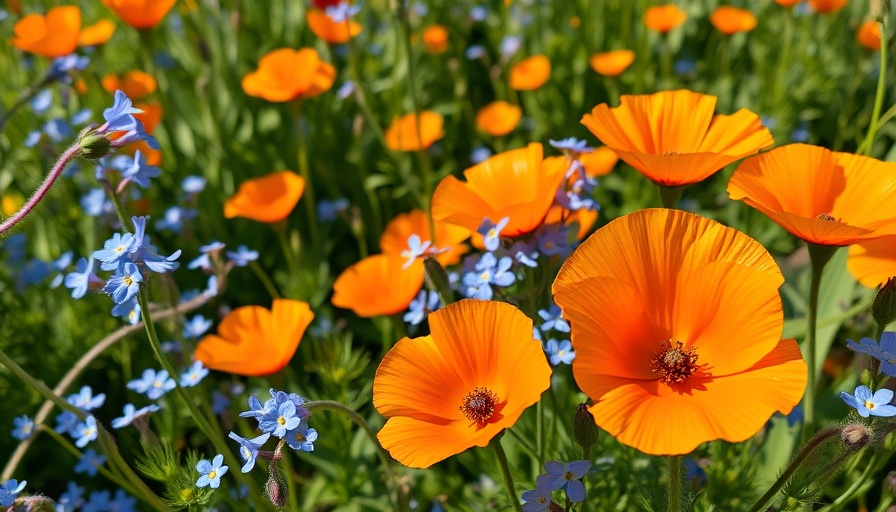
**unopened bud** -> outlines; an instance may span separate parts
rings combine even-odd
[[[89,160],[97,160],[107,155],[111,152],[111,143],[105,134],[99,134],[95,126],[86,129],[81,132],[78,141],[78,145],[80,148],[79,157]]]
[[[593,416],[588,409],[585,403],[577,405],[573,423],[573,437],[576,442],[582,449],[586,459],[590,458],[590,451],[597,442],[599,435],[599,429],[596,424]]]
[[[872,431],[866,426],[862,424],[851,424],[844,427],[841,432],[841,441],[850,449],[856,450],[868,445],[872,439]]]
[[[269,478],[265,485],[265,493],[273,505],[279,508],[283,508],[287,502],[288,492],[285,480],[276,462],[280,459],[276,457],[269,467]]]
[[[889,487],[889,491],[896,492],[896,471],[890,471],[885,479],[885,484]]]
[[[428,288],[437,292],[443,307],[453,303],[453,295],[450,285],[450,280],[446,271],[435,257],[431,256],[428,256],[424,259],[425,279]]]
[[[16,501],[12,510],[15,512],[56,512],[56,503],[51,499],[45,496],[27,496],[29,497],[20,498]]]
[[[550,512],[564,512],[564,510],[561,506],[556,503],[552,501],[549,508]]]
[[[896,320],[896,278],[890,277],[887,281],[878,291],[871,308],[873,318],[878,325],[884,327]]]

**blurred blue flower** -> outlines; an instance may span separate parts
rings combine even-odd
[[[521,495],[521,500],[525,502],[522,506],[523,512],[549,512],[552,500],[551,499],[552,492],[551,485],[553,478],[550,474],[541,474],[536,479],[536,489],[524,491]]]
[[[197,313],[197,315],[185,322],[182,333],[185,338],[189,339],[194,338],[198,338],[204,334],[212,325],[212,321]]]
[[[0,506],[7,507],[11,507],[19,493],[21,493],[27,483],[27,481],[18,482],[17,480],[13,479],[5,482],[0,488]]]
[[[23,146],[30,148],[35,146],[39,143],[41,139],[43,134],[41,131],[37,130],[37,131],[30,131],[23,142]]]
[[[575,353],[572,348],[571,342],[568,340],[559,341],[555,339],[551,339],[547,341],[544,349],[548,356],[552,366],[556,366],[562,363],[568,365],[570,365],[575,358]]]
[[[197,385],[209,374],[209,370],[205,367],[201,361],[197,360],[191,364],[191,366],[184,370],[180,377],[180,385],[183,387],[193,387]]]
[[[221,477],[228,471],[229,467],[223,464],[224,460],[223,455],[219,454],[214,457],[212,463],[205,459],[199,461],[196,468],[200,475],[195,485],[200,488],[208,486],[216,490],[220,485]]]
[[[29,438],[33,435],[34,427],[34,421],[26,415],[22,415],[13,419],[14,430],[12,432],[12,437],[18,440],[24,440]]]
[[[880,371],[891,377],[896,377],[896,332],[888,332],[882,333],[879,344],[870,338],[862,338],[858,344],[851,340],[847,340],[848,347],[854,351],[868,355],[880,361]]]
[[[85,504],[84,495],[85,489],[79,486],[74,482],[70,481],[67,485],[67,490],[61,495],[57,501],[57,512],[73,512]]]
[[[97,134],[109,134],[117,132],[125,132],[113,143],[113,147],[120,147],[136,141],[144,140],[152,149],[161,149],[155,138],[145,132],[143,124],[132,115],[143,112],[139,109],[134,108],[132,102],[121,90],[115,91],[113,106],[104,110],[103,115],[106,122],[97,129]]]
[[[239,245],[236,251],[227,251],[226,254],[229,260],[237,267],[244,267],[249,265],[249,263],[258,259],[259,255],[257,251],[250,250],[244,245]]]
[[[699,487],[705,484],[708,478],[708,476],[704,468],[694,459],[690,457],[686,457],[684,460],[684,465],[685,473],[684,477],[685,481],[696,483]]]
[[[271,436],[267,433],[250,440],[242,437],[231,431],[227,437],[236,441],[240,444],[239,452],[245,463],[241,470],[242,473],[248,473],[254,467],[259,451]]]
[[[472,150],[470,157],[471,162],[475,165],[480,163],[486,160],[493,155],[492,154],[491,150],[485,147],[480,146]]]
[[[137,409],[133,404],[126,404],[123,408],[123,416],[116,418],[111,421],[111,426],[115,429],[120,429],[130,425],[138,418],[143,416],[160,410],[160,406],[154,404]]]
[[[71,264],[73,257],[73,251],[68,251],[64,253],[56,260],[51,263],[51,268],[59,272],[50,283],[50,287],[55,289],[63,283],[64,277],[63,273]]]
[[[687,58],[683,59],[680,59],[674,62],[673,67],[675,73],[681,76],[686,76],[690,75],[694,73],[696,69],[696,62],[694,59]]]
[[[59,118],[47,120],[43,127],[43,131],[52,142],[60,142],[68,138],[72,135],[73,131],[71,127],[65,119]]]
[[[120,304],[132,298],[138,293],[140,284],[144,279],[138,268],[134,263],[127,262],[122,265],[119,270],[108,279],[103,289],[105,293],[109,294],[116,304]]]
[[[176,382],[171,378],[166,370],[161,370],[157,372],[152,369],[145,369],[141,378],[132,380],[127,383],[126,387],[142,394],[146,394],[150,399],[155,400],[161,397],[176,387]]]
[[[580,481],[588,472],[591,467],[591,462],[587,460],[580,460],[564,464],[557,461],[548,461],[544,466],[547,474],[551,476],[549,487],[552,491],[559,490],[565,488],[566,495],[570,501],[576,503],[584,501],[586,496],[584,484]]]
[[[791,136],[791,141],[795,143],[803,143],[809,141],[810,135],[808,128],[808,123],[802,121],[794,130]]]
[[[514,56],[520,49],[522,42],[520,37],[511,35],[507,35],[502,40],[500,44],[500,52],[504,60],[508,60]]]
[[[49,109],[52,104],[53,98],[53,94],[51,89],[44,89],[31,99],[30,104],[33,111],[36,115],[42,115]]]
[[[437,310],[440,306],[440,299],[438,293],[431,291],[421,290],[415,299],[410,303],[408,312],[403,316],[403,320],[411,325],[419,325],[429,313]]]
[[[80,422],[79,418],[73,413],[69,411],[64,411],[55,417],[57,424],[54,429],[56,433],[74,435],[74,431]]]
[[[462,283],[466,288],[466,295],[471,298],[476,298],[482,300],[491,300],[493,293],[491,285],[505,287],[511,285],[515,280],[515,275],[509,271],[513,261],[510,257],[505,256],[499,260],[489,252],[482,255],[474,268],[475,272],[468,272],[462,278]]]
[[[181,185],[182,190],[187,194],[192,195],[198,194],[203,191],[206,185],[206,179],[202,177],[196,176],[187,176],[182,180]]]
[[[540,227],[536,230],[535,234],[540,252],[547,256],[551,256],[558,255],[562,257],[569,256],[572,252],[572,248],[568,240],[568,227],[558,224],[548,224]]]
[[[98,431],[95,418],[92,415],[87,417],[83,423],[79,423],[74,429],[72,437],[76,439],[75,445],[79,448],[83,448],[91,442],[97,439]]]
[[[147,165],[145,157],[138,149],[133,158],[129,159],[131,164],[121,171],[122,180],[118,186],[119,193],[128,183],[133,182],[145,189],[150,187],[150,178],[155,178],[161,176],[161,170],[153,166]]]
[[[570,327],[567,321],[562,318],[562,311],[560,307],[554,304],[547,310],[543,309],[538,311],[538,314],[545,322],[541,324],[540,328],[544,331],[555,330],[559,332],[566,333],[570,333]]]
[[[314,428],[310,428],[305,424],[300,424],[299,426],[287,432],[285,438],[289,446],[296,451],[311,452],[315,449],[313,443],[318,439],[318,433]]]
[[[71,119],[71,124],[76,125],[80,125],[86,123],[92,118],[92,112],[89,108],[85,108],[80,110],[73,115]]]
[[[354,92],[356,88],[355,83],[351,80],[346,80],[339,88],[336,94],[338,98],[344,100],[351,96]]]
[[[470,15],[471,19],[478,22],[482,22],[487,18],[488,12],[487,8],[483,6],[474,6],[470,11]]]
[[[53,80],[66,82],[70,72],[86,69],[89,64],[90,60],[88,56],[80,56],[73,53],[68,55],[55,58],[47,72],[46,76],[46,80]]]
[[[67,396],[67,402],[84,411],[90,411],[99,408],[104,404],[106,397],[104,393],[93,395],[93,392],[90,386],[84,385],[78,393]]]
[[[273,402],[269,401],[264,404],[263,405],[255,395],[251,395],[248,400],[250,411],[240,412],[239,416],[245,418],[252,417],[259,419],[271,412],[269,405],[273,405]]]
[[[100,188],[94,188],[80,198],[80,204],[85,213],[90,216],[97,217],[106,212],[110,211],[112,206],[111,202],[107,200],[105,191]]]
[[[141,309],[138,301],[136,297],[132,297],[131,299],[116,305],[112,308],[111,312],[113,316],[124,319],[131,325],[136,325],[141,319]]]
[[[492,222],[489,218],[484,218],[476,232],[484,237],[484,243],[486,250],[493,252],[500,246],[500,233],[510,221],[510,217],[504,217],[496,224]]]
[[[422,2],[415,2],[411,7],[412,12],[417,16],[422,18],[428,14],[429,10],[428,6]]]
[[[166,210],[162,218],[155,222],[155,228],[158,230],[169,230],[178,233],[183,229],[183,222],[194,219],[198,215],[197,211],[191,208],[183,208],[179,206],[173,206]]]
[[[26,254],[26,246],[27,238],[25,234],[21,233],[14,233],[5,240],[0,246],[7,254],[7,263],[14,265],[20,263],[24,258]]]
[[[108,491],[97,491],[90,493],[88,502],[84,506],[81,512],[109,512],[111,493]]]
[[[211,405],[213,413],[217,415],[220,415],[225,413],[231,404],[231,400],[224,394],[217,390],[213,390],[211,394],[212,398],[212,403]]]
[[[326,6],[325,11],[326,15],[333,21],[337,23],[343,23],[356,15],[361,9],[361,5],[357,4],[353,5],[347,0],[341,0],[336,6]]]
[[[136,512],[136,508],[137,502],[136,498],[130,496],[121,489],[117,489],[115,493],[115,498],[110,502],[108,510],[110,512]]]
[[[882,388],[873,393],[868,387],[861,385],[855,389],[854,395],[850,395],[844,391],[840,393],[841,398],[851,407],[857,410],[858,414],[862,417],[866,418],[870,416],[887,417],[896,416],[896,406],[889,404],[893,400],[894,392],[890,389]]]
[[[481,58],[485,55],[485,48],[481,45],[472,45],[467,48],[465,52],[465,55],[468,60],[475,60]]]
[[[319,220],[326,222],[335,220],[338,216],[339,212],[346,210],[350,205],[349,200],[345,198],[340,198],[333,200],[323,200],[317,203],[317,215]]]
[[[407,260],[403,265],[404,270],[405,269],[409,268],[417,258],[426,254],[432,242],[430,241],[421,242],[420,236],[416,234],[411,234],[408,239],[408,249],[402,251],[401,256]]]
[[[74,468],[74,473],[85,473],[89,476],[93,477],[97,474],[98,470],[106,461],[106,456],[97,454],[96,450],[90,449],[86,449],[83,453],[77,464]]]
[[[588,142],[585,140],[580,140],[574,137],[570,137],[558,140],[549,140],[550,145],[557,149],[559,149],[565,153],[579,154],[593,151],[593,148],[588,146]]]
[[[531,268],[535,268],[539,265],[536,260],[538,258],[539,254],[535,247],[535,241],[517,241],[510,247],[509,252],[514,259],[521,264]]]

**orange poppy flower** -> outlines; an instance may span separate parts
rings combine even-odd
[[[776,3],[784,7],[791,7],[802,2],[803,0],[775,0]]]
[[[49,10],[46,15],[36,14],[30,14],[20,19],[13,28],[15,37],[11,41],[14,46],[24,51],[48,57],[57,57],[67,55],[73,52],[77,46],[81,27],[81,10],[76,6],[59,6]]]
[[[481,108],[476,116],[476,125],[479,130],[493,136],[502,136],[507,134],[514,130],[522,117],[522,109],[518,106],[502,101],[495,101]]]
[[[175,3],[176,0],[103,0],[103,3],[113,11],[119,18],[132,27],[138,29],[150,29],[156,26],[167,13]]]
[[[588,153],[584,153],[579,157],[579,161],[583,166],[588,177],[600,177],[608,174],[613,170],[619,159],[615,151],[605,146],[601,146]]]
[[[879,28],[879,24],[875,21],[865,21],[858,28],[856,36],[858,42],[864,47],[871,51],[879,51],[882,45]]]
[[[731,6],[719,6],[710,16],[710,21],[717,30],[727,35],[732,35],[738,32],[748,32],[755,28],[758,22],[755,16],[749,10],[736,8]]]
[[[589,233],[591,228],[598,217],[598,211],[584,208],[574,211],[565,210],[562,206],[554,205],[549,211],[544,220],[544,224],[554,224],[563,222],[568,226],[574,223],[578,223],[577,239],[581,240]]]
[[[650,95],[622,96],[620,107],[610,108],[605,104],[600,104],[582,118],[582,123],[599,139],[618,154],[621,159],[658,184],[673,187],[695,183],[703,180],[727,165],[773,144],[773,138],[768,129],[762,126],[759,116],[745,109],[730,115],[713,115],[717,97],[684,90],[660,92]]]
[[[526,147],[500,153],[464,171],[465,183],[453,176],[448,176],[439,183],[432,198],[432,216],[437,221],[444,221],[476,231],[486,217],[496,224],[505,217],[509,217],[509,222],[502,231],[502,235],[512,237],[531,232],[541,224],[553,202],[555,194],[569,165],[565,156],[544,158],[542,145],[534,142]]]
[[[592,69],[597,73],[604,76],[618,76],[623,72],[631,65],[635,58],[635,53],[630,50],[615,50],[593,54],[588,61]]]
[[[850,245],[847,266],[852,276],[864,286],[870,288],[876,288],[886,282],[889,278],[896,277],[896,236],[886,236],[877,239]]]
[[[82,46],[97,46],[106,43],[112,36],[116,29],[115,23],[109,20],[103,19],[94,24],[83,28],[80,33],[78,44]]]
[[[778,288],[785,281],[775,261],[759,243],[740,232],[694,214],[678,210],[646,209],[616,219],[590,236],[563,265],[552,287],[555,300],[572,326],[571,340],[577,355],[572,370],[577,384],[595,403],[589,409],[598,425],[622,443],[653,455],[676,455],[689,453],[702,443],[718,439],[741,442],[760,431],[774,412],[789,413],[803,396],[808,371],[795,340],[780,341],[784,318]]]
[[[645,24],[647,28],[662,33],[666,33],[679,26],[687,19],[687,13],[674,4],[667,4],[648,8],[645,15]]]
[[[241,217],[267,223],[273,223],[285,219],[292,211],[300,199],[304,191],[305,181],[300,175],[288,170],[271,173],[264,177],[247,180],[240,184],[238,192],[226,201],[224,207],[224,216],[228,218]]]
[[[309,48],[294,50],[287,48],[281,48],[270,52],[261,58],[257,70],[246,75],[242,81],[242,88],[247,95],[261,98],[273,102],[286,102],[301,98],[311,98],[329,90],[333,84],[336,72],[333,66],[321,60],[316,50]]]
[[[443,125],[444,121],[443,115],[430,111],[423,111],[418,115],[411,113],[395,118],[385,134],[386,141],[390,149],[397,151],[417,151],[428,148],[436,141],[444,137]],[[418,117],[420,122],[418,134],[417,121]]]
[[[101,82],[103,87],[108,93],[113,94],[118,90],[122,90],[131,100],[137,100],[154,92],[158,86],[153,76],[148,73],[137,70],[129,71],[121,78],[114,74],[108,74],[102,78]]]
[[[142,122],[147,133],[152,134],[155,128],[161,120],[163,113],[163,108],[161,104],[157,102],[152,103],[144,103],[135,105],[135,107],[140,109],[144,112],[137,114],[133,116]]]
[[[416,296],[424,283],[424,268],[422,259],[415,260],[409,267],[405,268],[406,258],[397,255],[379,254],[365,258],[346,269],[335,281],[333,287],[334,293],[331,301],[334,306],[351,310],[360,317],[388,316],[405,310]]]
[[[549,79],[551,72],[551,64],[548,58],[543,55],[536,55],[523,60],[519,62],[511,68],[509,78],[511,88],[518,91],[526,91],[538,89]]]
[[[842,9],[848,2],[848,0],[809,0],[810,5],[816,12],[825,13],[833,13]]]
[[[195,358],[211,369],[243,376],[261,376],[275,373],[285,367],[292,358],[306,329],[315,316],[308,303],[289,299],[275,299],[270,310],[257,305],[240,307],[233,310],[221,321],[216,334],[205,336],[196,347]]]
[[[306,21],[309,27],[314,34],[321,39],[331,44],[342,44],[361,33],[362,27],[357,22],[350,20],[343,22],[334,21],[324,10],[312,8],[307,11],[306,16]]]
[[[422,35],[422,39],[427,53],[434,54],[440,54],[445,52],[448,47],[449,33],[446,27],[441,25],[431,25],[425,29]]]
[[[539,342],[532,337],[533,322],[513,305],[495,301],[464,300],[447,306],[429,315],[430,335],[413,339],[403,338],[387,354],[377,369],[373,386],[373,402],[379,413],[389,418],[377,436],[383,447],[399,462],[410,467],[425,468],[474,446],[485,447],[500,431],[513,426],[525,409],[537,402],[543,392],[549,388],[551,372]]]
[[[845,153],[834,153],[825,148],[801,144],[790,144],[745,160],[734,172],[728,186],[729,198],[741,200],[760,211],[794,235],[808,242],[820,245],[844,246],[896,233],[896,163],[885,163],[872,158]]]
[[[388,223],[380,239],[380,248],[383,254],[398,256],[408,250],[408,238],[415,234],[419,236],[422,244],[429,241],[436,249],[449,249],[437,255],[438,261],[444,266],[452,265],[458,263],[463,255],[468,251],[468,247],[462,243],[469,238],[471,233],[468,229],[443,222],[435,222],[435,241],[431,235],[429,218],[424,211],[416,209],[407,213],[399,214]]]

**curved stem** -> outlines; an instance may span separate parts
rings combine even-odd
[[[510,501],[514,508],[518,512],[522,512],[522,508],[519,500],[516,494],[512,476],[503,446],[501,445],[500,438],[496,438],[490,443],[494,449],[499,466],[501,468],[507,494]]]
[[[297,161],[300,173],[305,180],[305,184],[303,198],[306,208],[313,249],[316,254],[321,254],[320,239],[316,216],[316,205],[313,182],[308,163],[306,143],[304,131],[301,124],[301,106],[299,102],[293,102],[293,109],[294,121],[296,133]]]
[[[79,145],[75,144],[67,149],[59,158],[43,182],[23,206],[20,210],[0,223],[0,235],[12,228],[26,217],[46,195],[49,190],[62,173],[66,166],[80,154],[81,149]]]
[[[808,247],[810,258],[811,281],[807,317],[807,328],[805,348],[808,371],[807,385],[804,404],[804,421],[802,437],[805,441],[811,434],[814,421],[814,412],[817,374],[817,359],[816,336],[819,293],[823,269],[836,251],[837,247],[825,246],[809,243]]]
[[[677,204],[681,197],[683,192],[683,187],[671,187],[663,185],[658,185],[659,189],[659,194],[662,206],[669,209],[675,209]]]
[[[879,469],[878,466],[881,462],[885,462],[890,457],[882,457],[880,452],[874,452],[867,465],[857,479],[839,496],[829,505],[821,509],[821,511],[836,510],[841,510],[844,505],[849,502],[857,491],[864,485],[869,484],[868,477]]]
[[[680,512],[683,510],[682,505],[682,488],[683,484],[682,471],[682,455],[669,456],[669,473],[668,496],[668,506],[667,510],[670,512]]]
[[[881,42],[880,57],[880,67],[876,93],[872,111],[872,114],[866,139],[867,144],[863,143],[865,147],[865,154],[869,156],[873,148],[874,139],[879,127],[879,120],[885,94],[886,86],[888,44],[887,37],[887,29],[885,23],[879,22],[879,30]]]
[[[254,272],[273,299],[282,298],[270,278],[256,261],[249,262],[249,266]]]

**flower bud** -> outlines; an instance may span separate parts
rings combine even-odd
[[[856,423],[847,425],[841,430],[841,440],[849,449],[857,450],[869,444],[872,439],[873,432],[865,425]]]
[[[896,320],[896,278],[890,277],[887,281],[879,290],[872,304],[872,316],[879,326],[885,326]]]
[[[269,478],[265,485],[265,494],[274,506],[282,509],[287,503],[288,492],[285,480],[278,466],[277,462],[280,458],[276,457],[269,467]]]
[[[89,160],[97,160],[107,155],[111,152],[111,143],[107,136],[98,132],[95,126],[89,127],[81,132],[78,141],[78,145],[80,148],[79,157]]]
[[[427,256],[424,260],[425,278],[428,287],[433,290],[438,294],[443,306],[447,306],[453,302],[453,294],[451,290],[448,274],[435,257],[431,256]]]
[[[16,500],[16,501],[12,510],[16,512],[56,512],[56,503],[51,499],[45,496],[29,496]]]
[[[586,459],[590,458],[589,456],[591,448],[598,442],[599,433],[599,429],[596,424],[593,416],[588,410],[587,405],[583,403],[578,405],[575,412],[573,424],[573,437],[576,442],[582,449]]]

